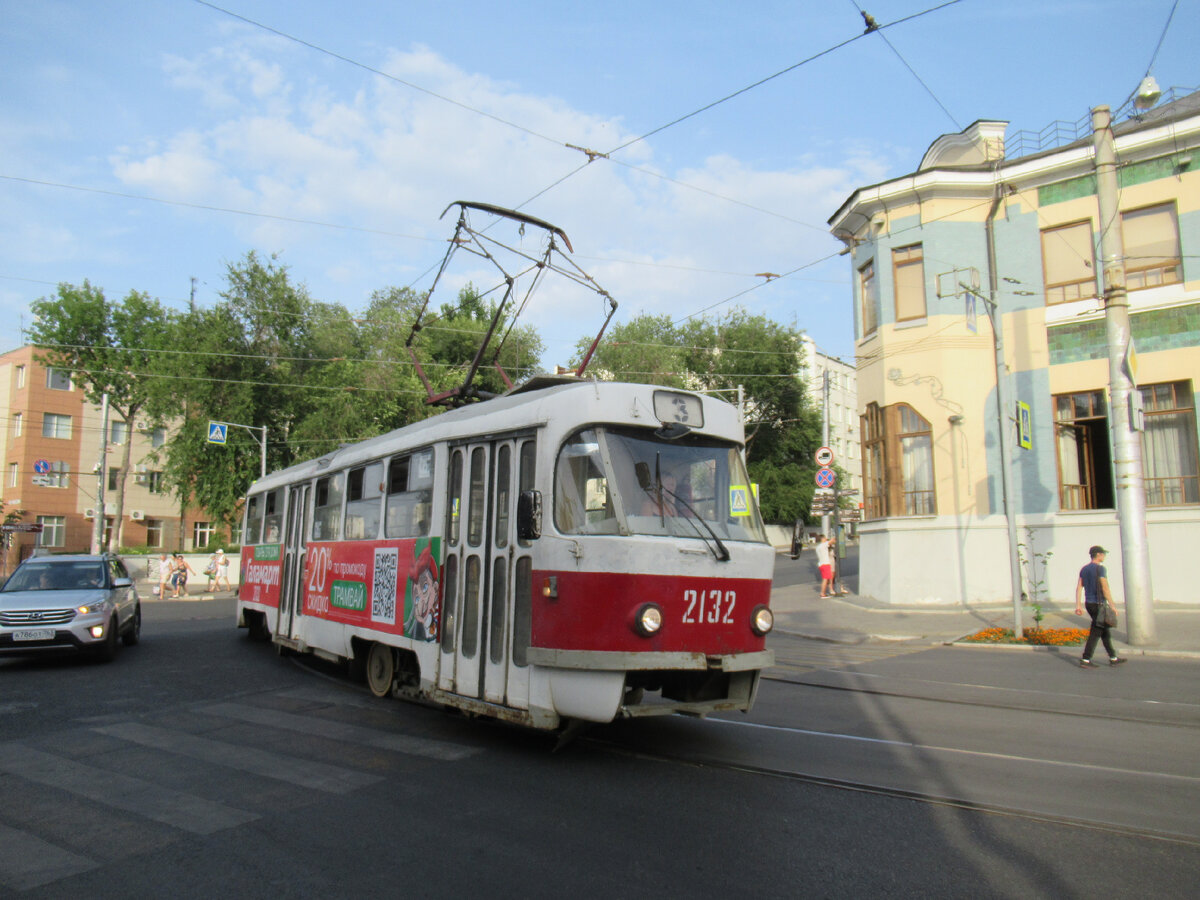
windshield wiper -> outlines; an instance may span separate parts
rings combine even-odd
[[[661,500],[664,493],[685,508],[690,515],[681,517],[688,521],[702,541],[718,561],[727,562],[732,558],[727,548],[704,518],[699,515],[689,502],[679,495],[662,485],[660,467],[660,456],[656,453],[655,484],[650,483],[648,466],[644,463],[637,463],[634,468],[640,487],[655,499],[659,509],[660,521],[665,525],[665,510]],[[715,544],[715,549],[710,545],[696,524],[697,520],[704,527]]]

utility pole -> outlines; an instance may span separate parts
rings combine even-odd
[[[823,383],[822,387],[823,401],[823,416],[822,447],[829,447],[830,443],[829,432],[829,409],[830,389],[828,360],[826,360],[823,369]],[[831,514],[827,513],[822,516],[821,527],[823,536],[827,538],[831,536]],[[834,495],[836,499],[836,486]]]
[[[98,554],[105,551],[104,536],[106,528],[106,502],[105,493],[107,473],[108,411],[109,398],[106,392],[102,396],[100,453],[97,468],[96,513],[93,524],[93,532],[91,542],[91,554]]]
[[[1130,363],[1132,344],[1126,284],[1123,243],[1120,227],[1116,154],[1109,107],[1105,105],[1092,109],[1094,154],[1101,235],[1102,271],[1109,370],[1109,421],[1111,432],[1114,483],[1122,556],[1123,579],[1129,640],[1132,645],[1149,645],[1157,642],[1148,549],[1140,437],[1141,422],[1135,419],[1133,399],[1137,391]]]
[[[1010,580],[1013,597],[1014,637],[1019,640],[1023,637],[1022,610],[1022,588],[1016,520],[1017,512],[1013,486],[1013,470],[1014,458],[1012,444],[1014,423],[1008,418],[1016,412],[1009,395],[1003,325],[1003,313],[998,307],[998,286],[999,280],[996,257],[994,224],[1001,202],[1003,187],[997,176],[992,204],[985,222],[986,247],[988,266],[988,298],[984,301],[992,323],[997,399],[998,438],[1001,464],[1000,475],[1009,547]]]

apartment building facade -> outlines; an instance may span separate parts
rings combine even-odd
[[[3,455],[5,469],[0,494],[5,516],[20,511],[19,522],[42,525],[40,533],[10,532],[4,558],[8,571],[40,546],[56,552],[89,552],[96,518],[104,517],[107,537],[117,525],[115,499],[123,450],[131,442],[131,471],[127,474],[120,534],[123,547],[174,550],[202,549],[217,536],[217,528],[205,513],[190,509],[181,519],[179,502],[164,489],[162,465],[154,456],[168,438],[167,431],[142,421],[126,422],[111,414],[106,433],[100,406],[88,402],[66,371],[46,367],[36,359],[36,350],[29,346],[0,355],[0,422],[4,422]],[[98,468],[104,436],[106,465],[102,474]],[[105,480],[104,509],[98,499],[100,478]]]
[[[1011,559],[1021,558],[1022,590],[1069,602],[1089,545],[1120,548],[1108,423],[1108,354],[1100,273],[1100,230],[1091,138],[1012,160],[1005,155],[1005,121],[978,121],[960,133],[936,139],[914,173],[857,190],[828,221],[852,259],[864,487],[859,591],[886,602],[943,604],[1012,601]],[[1141,444],[1153,589],[1158,600],[1191,597],[1179,559],[1200,537],[1200,478],[1195,411],[1200,364],[1200,92],[1115,124],[1120,213],[1133,345],[1127,358],[1142,402]],[[1111,583],[1122,584],[1120,553],[1110,554]],[[1000,439],[1003,432],[1014,452],[1004,466]],[[992,303],[999,325],[1000,353],[989,312]],[[1011,548],[1010,515],[1019,547]]]

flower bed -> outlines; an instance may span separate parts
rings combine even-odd
[[[1075,646],[1085,643],[1089,629],[1067,628],[1025,629],[1021,639],[1015,639],[1013,630],[999,627],[991,627],[960,639],[964,642],[1002,644],[1021,644],[1051,646]]]

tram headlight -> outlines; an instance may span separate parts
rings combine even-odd
[[[759,636],[763,636],[770,632],[773,628],[774,620],[773,614],[769,608],[764,605],[760,605],[753,610],[751,618],[751,627],[753,632]]]
[[[635,615],[633,625],[635,632],[646,637],[653,635],[661,629],[663,622],[662,609],[655,603],[646,603],[639,608]]]

